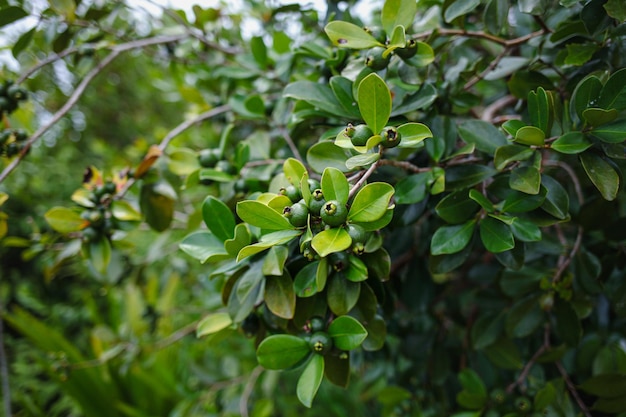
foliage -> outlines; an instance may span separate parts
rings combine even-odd
[[[558,416],[625,415],[626,200],[621,180],[626,158],[626,8],[617,0],[543,2],[530,0],[386,0],[369,16],[355,16],[352,2],[329,2],[326,17],[300,4],[273,7],[250,1],[245,12],[195,6],[191,12],[165,9],[162,17],[147,24],[123,3],[53,2],[43,11],[24,1],[2,3],[0,26],[38,14],[37,24],[13,39],[12,53],[21,65],[16,74],[5,68],[0,100],[3,115],[0,232],[6,278],[2,286],[12,378],[31,388],[43,374],[57,388],[28,399],[12,392],[21,415],[290,415],[312,407],[310,415],[503,416],[543,415]],[[243,33],[248,18],[262,22],[258,34]],[[22,362],[38,356],[39,369],[25,373]],[[56,144],[65,133],[77,143]],[[183,337],[194,331],[200,340]]]

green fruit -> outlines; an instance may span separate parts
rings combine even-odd
[[[359,124],[353,128],[354,130],[353,134],[350,138],[353,145],[356,146],[365,146],[368,140],[373,134],[372,130],[368,126],[364,124]]]
[[[318,316],[314,316],[308,321],[307,326],[313,334],[314,333],[321,332],[325,330],[326,326],[326,322],[323,318]]]
[[[217,163],[221,157],[219,150],[215,149],[208,148],[200,151],[198,155],[198,160],[201,166],[207,168],[214,168]]]
[[[334,270],[338,272],[348,268],[349,264],[349,256],[347,252],[343,251],[341,252],[336,252],[331,254],[329,258],[331,265]]]
[[[215,166],[215,170],[223,172],[232,175],[236,173],[236,169],[235,168],[231,163],[225,160],[219,160],[216,164]]]
[[[240,193],[247,193],[249,189],[249,187],[245,179],[241,178],[235,182],[234,187],[235,192]]]
[[[99,231],[92,227],[86,227],[86,228],[82,230],[82,236],[83,240],[87,242],[91,242],[95,240],[99,237]]]
[[[10,102],[9,101],[5,96],[0,96],[0,114],[6,110],[8,110],[10,106]]]
[[[408,40],[405,47],[394,50],[394,53],[404,60],[410,59],[412,57],[416,55],[418,48],[416,40],[411,39],[409,40]]]
[[[347,228],[348,233],[352,239],[352,243],[351,248],[353,253],[357,255],[362,255],[365,251],[365,244],[367,240],[367,233],[363,227],[359,225],[353,224],[349,224]]]
[[[494,389],[490,394],[490,398],[497,404],[502,404],[505,402],[506,398],[507,395],[505,390],[501,389],[497,388],[499,389]]]
[[[302,254],[306,260],[307,259],[310,262],[314,261],[314,260],[319,258],[318,254],[316,252],[312,247],[310,241],[307,241],[302,249]]]
[[[332,339],[329,334],[323,331],[319,331],[312,334],[309,340],[309,345],[312,351],[318,354],[324,355],[329,352],[332,348],[333,344]]]
[[[13,142],[11,143],[9,143],[6,147],[6,154],[8,157],[12,157],[17,155],[19,153],[20,149],[19,145],[17,143]]]
[[[321,186],[319,181],[315,179],[309,178],[307,181],[309,188],[309,189],[311,192],[315,190],[320,188]]]
[[[12,133],[15,138],[16,141],[23,141],[27,139],[29,137],[28,136],[27,132],[23,129],[14,129]]]
[[[302,227],[306,226],[308,221],[309,209],[305,204],[301,203],[296,203],[291,206],[285,207],[283,211],[283,215],[288,219],[293,226],[298,227]]]
[[[256,314],[252,313],[245,318],[241,324],[241,328],[243,332],[246,337],[252,337],[257,334],[261,327],[261,323],[259,318]]]
[[[316,216],[320,216],[320,212],[326,201],[324,198],[322,190],[318,188],[313,191],[312,196],[309,202],[309,210],[312,215]]]
[[[374,47],[369,50],[366,56],[365,61],[365,65],[375,71],[379,71],[385,69],[388,65],[390,61],[391,56],[389,53],[386,57],[382,56],[386,49],[382,47]]]
[[[382,28],[378,27],[364,27],[363,30],[372,36],[379,42],[383,44],[387,43],[387,37],[386,33]]]
[[[520,411],[525,412],[531,411],[532,407],[532,405],[529,399],[525,397],[519,397],[515,399],[514,404],[516,408]]]
[[[381,145],[386,148],[392,148],[398,146],[401,140],[401,135],[398,131],[396,127],[385,127],[381,133],[382,140]]]
[[[344,224],[347,218],[348,211],[345,205],[336,200],[330,200],[325,203],[320,211],[320,215],[323,221],[328,225],[332,227],[336,227]]]
[[[294,186],[295,185],[289,185],[289,186],[281,188],[280,190],[280,194],[287,196],[293,203],[295,203],[302,199],[302,195],[300,190],[299,188]]]
[[[107,194],[115,194],[117,190],[116,184],[111,181],[107,181],[103,186],[104,193]]]
[[[21,101],[27,99],[28,94],[27,90],[26,90],[18,85],[15,85],[15,84],[8,87],[6,95],[7,96],[11,99],[17,101]]]

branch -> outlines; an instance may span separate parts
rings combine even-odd
[[[239,407],[240,413],[242,417],[249,417],[248,408],[248,402],[253,390],[255,384],[257,380],[261,374],[264,370],[261,366],[257,366],[252,372],[247,383],[246,384],[239,402]]]
[[[356,192],[360,189],[367,180],[380,165],[383,165],[383,160],[379,159],[379,160],[372,164],[368,169],[354,185],[350,190],[349,193],[348,199],[352,198]],[[382,158],[383,149],[382,146],[379,151],[379,154]]]
[[[593,417],[587,407],[578,394],[575,387],[565,369],[561,363],[557,361],[556,365],[564,380],[569,391],[575,400],[585,417]]]
[[[511,394],[516,387],[524,383],[532,367],[536,362],[539,357],[550,347],[549,337],[550,331],[549,325],[544,326],[544,341],[540,347],[533,355],[529,361],[525,365],[517,379],[506,388],[506,393]]]
[[[398,167],[410,172],[419,173],[427,172],[432,170],[432,167],[421,168],[409,162],[405,161],[388,160],[379,160],[378,163],[379,166],[386,165]]]
[[[282,128],[280,129],[284,139],[290,149],[294,155],[294,157],[300,161],[300,162],[305,163],[305,162],[299,151],[296,146],[287,129],[288,128]]]
[[[147,38],[113,46],[110,48],[112,52],[96,65],[83,79],[78,85],[68,100],[53,116],[48,123],[42,126],[29,138],[24,142],[24,146],[17,157],[10,162],[0,174],[0,182],[1,184],[17,166],[25,156],[32,145],[45,133],[63,117],[66,115],[77,102],[93,79],[107,66],[123,52],[134,49],[154,45],[179,41],[186,38],[188,35],[171,36]]]
[[[506,56],[509,51],[509,48],[505,48],[501,53],[497,55],[495,59],[491,61],[487,68],[479,74],[476,75],[465,84],[463,88],[466,92],[468,90],[477,83],[482,80],[483,80],[486,75],[494,70],[503,57]]]
[[[434,34],[437,34],[443,36],[464,36],[470,38],[475,38],[482,39],[507,47],[513,47],[526,42],[532,38],[544,35],[544,34],[549,33],[543,29],[514,39],[506,39],[480,31],[470,31],[455,29],[442,29],[440,28],[412,36],[414,39],[423,38],[427,38]]]
[[[564,170],[568,174],[572,181],[580,205],[583,205],[584,201],[584,195],[578,178],[573,168],[567,163],[562,161],[547,160],[543,162],[543,166],[555,166],[560,168]]]
[[[552,282],[554,283],[559,281],[562,275],[572,262],[574,257],[580,249],[582,242],[583,232],[583,228],[579,226],[576,239],[571,251],[567,257],[562,257],[559,259],[558,268],[553,277]]]
[[[71,47],[57,54],[50,55],[24,72],[15,82],[16,84],[20,84],[41,68],[74,53],[78,53],[81,47]],[[83,44],[82,47],[92,44]]]
[[[495,115],[502,109],[517,102],[518,100],[517,98],[511,95],[507,95],[495,101],[485,108],[481,117],[481,121],[482,120],[489,122],[493,122]]]

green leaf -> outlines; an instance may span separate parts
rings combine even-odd
[[[220,200],[213,196],[208,196],[202,204],[202,213],[203,219],[209,230],[218,238],[223,241],[234,238],[235,219],[229,207]]]
[[[383,54],[383,57],[387,57],[396,49],[404,47],[406,44],[406,35],[404,26],[395,26],[392,31],[386,33],[391,33],[389,41],[386,45],[386,49]]]
[[[542,237],[541,230],[537,225],[527,219],[516,218],[510,226],[514,236],[517,239],[524,242],[529,242],[540,241]]]
[[[272,246],[264,258],[262,271],[265,276],[282,276],[285,263],[287,259],[288,255],[288,248],[285,246]]]
[[[260,241],[254,244],[246,246],[240,250],[237,256],[237,262],[261,252],[273,246],[285,244],[301,234],[303,232],[296,230],[282,230],[263,235],[260,240]]]
[[[310,353],[310,349],[307,342],[303,339],[290,335],[283,334],[279,335],[271,335],[264,339],[259,345],[257,349],[257,358],[260,365],[267,369],[278,370],[292,367],[303,361]]]
[[[234,180],[235,178],[234,176],[226,172],[212,168],[203,168],[198,172],[198,177],[201,182],[213,181],[218,182],[229,182]]]
[[[584,78],[583,80],[579,82],[574,91],[571,102],[571,109],[577,113],[579,120],[583,120],[583,111],[588,108],[593,107],[597,107],[599,97],[603,87],[602,83],[598,77],[592,75]]]
[[[626,22],[626,5],[622,1],[618,0],[608,0],[603,6],[609,16],[621,22]]]
[[[200,321],[196,327],[196,336],[199,338],[207,335],[216,333],[224,329],[229,327],[233,323],[230,315],[226,312],[217,312],[209,315],[205,317]]]
[[[311,408],[313,400],[321,384],[324,374],[324,366],[325,368],[324,356],[317,354],[313,354],[310,359],[298,381],[297,386],[297,396],[301,403],[308,408]]]
[[[492,212],[494,210],[493,203],[484,195],[482,193],[475,189],[470,189],[469,194],[469,198],[479,204],[482,208],[488,212]]]
[[[368,49],[377,46],[384,46],[362,28],[349,22],[341,21],[335,21],[328,23],[324,29],[331,42],[336,46],[355,49]]]
[[[390,34],[397,26],[401,26],[408,30],[412,26],[417,10],[417,3],[413,0],[385,0],[381,13],[381,18],[383,29]]]
[[[508,145],[502,146],[496,149],[494,157],[494,166],[499,170],[503,170],[509,163],[525,160],[529,158],[534,155],[535,151],[529,147],[518,145]]]
[[[619,188],[619,175],[613,167],[601,157],[589,151],[587,151],[579,155],[580,160],[586,173],[605,200],[612,201],[616,198]]]
[[[87,254],[89,259],[95,270],[101,274],[105,274],[111,259],[111,244],[108,238],[103,236],[98,239],[87,243]]]
[[[488,216],[483,219],[480,223],[480,237],[486,249],[493,253],[500,253],[512,249],[515,245],[514,239],[510,227],[500,221]]]
[[[557,400],[557,393],[553,383],[548,382],[543,388],[539,390],[535,396],[533,401],[534,409],[540,411],[546,409],[551,404]]]
[[[592,146],[592,143],[588,140],[586,136],[580,132],[570,132],[561,136],[555,141],[551,144],[551,148],[561,153],[568,154],[577,154],[582,152]]]
[[[604,109],[615,109],[619,111],[626,109],[626,68],[622,68],[611,75],[611,76],[604,85],[600,93],[597,106]]]
[[[224,247],[224,243],[212,233],[202,231],[200,232],[193,233],[185,237],[179,246],[181,250],[194,258],[199,260],[202,263],[219,261],[230,257]]]
[[[507,312],[505,328],[510,337],[517,338],[522,338],[530,335],[544,322],[544,314],[540,307],[538,296],[532,296],[523,299],[515,303],[511,309]]]
[[[328,332],[333,340],[334,346],[341,350],[348,351],[359,347],[366,338],[368,333],[361,323],[351,316],[339,316],[328,326]]]
[[[547,189],[546,199],[542,205],[541,208],[553,216],[560,219],[566,219],[569,215],[569,195],[563,186],[553,178],[544,174],[541,181],[543,186]]]
[[[325,201],[336,200],[343,204],[347,204],[350,186],[343,172],[335,168],[332,167],[324,169],[321,180],[321,187]]]
[[[260,261],[251,263],[249,267],[238,280],[235,286],[235,292],[237,299],[240,303],[244,303],[261,287],[265,280],[265,278],[262,272],[262,266]]]
[[[448,223],[453,224],[464,223],[475,215],[478,210],[478,206],[474,200],[469,198],[468,193],[465,189],[461,191],[453,192],[442,199],[435,208],[436,214]]]
[[[264,297],[267,308],[277,316],[286,319],[292,319],[294,316],[296,304],[296,296],[293,282],[289,274],[286,273],[279,276],[272,276],[267,278],[265,282],[265,290]]]
[[[527,194],[535,195],[539,193],[541,184],[541,176],[539,170],[533,166],[524,166],[512,170],[509,180],[509,184],[512,189],[523,192]]]
[[[585,43],[568,43],[566,46],[567,54],[564,61],[565,65],[581,66],[588,62],[594,54],[598,49],[598,46],[594,43],[589,42]]]
[[[401,136],[401,140],[398,147],[403,148],[415,148],[421,146],[423,141],[427,138],[431,138],[433,136],[431,131],[428,127],[423,124],[419,123],[407,123],[401,125],[397,127],[398,132]]]
[[[543,146],[545,142],[546,135],[542,130],[534,126],[525,126],[517,130],[514,140],[516,142],[524,145],[535,146]]]
[[[372,164],[380,159],[380,153],[365,153],[367,154],[362,154],[354,156],[350,158],[346,161],[346,167],[350,170],[361,167],[368,167]]]
[[[28,13],[21,8],[16,6],[9,6],[7,7],[3,7],[0,11],[0,27],[3,27],[28,16]]]
[[[120,200],[116,200],[111,203],[111,213],[113,217],[117,220],[124,221],[141,221],[141,215],[128,201]]]
[[[479,120],[471,120],[460,125],[458,129],[461,139],[468,144],[475,144],[476,148],[481,151],[490,154],[494,154],[497,148],[508,144],[506,138],[499,129],[487,122]]]
[[[357,101],[362,118],[375,135],[379,133],[387,123],[389,119],[391,111],[391,95],[388,87],[383,79],[374,72],[364,78],[359,84],[357,92]]]
[[[373,222],[381,218],[386,212],[388,208],[395,189],[390,184],[378,182],[368,184],[359,190],[355,197],[348,214],[348,220],[359,223]]]
[[[324,374],[327,380],[335,385],[345,388],[348,386],[350,374],[350,357],[349,353],[344,355],[328,355],[324,356],[325,365]]]
[[[501,211],[511,213],[518,213],[531,211],[541,206],[545,200],[547,191],[545,187],[540,187],[540,192],[536,195],[532,195],[512,190],[507,196],[503,203]]]
[[[578,387],[589,394],[602,398],[621,398],[626,397],[626,375],[617,373],[607,373],[605,374],[597,375],[588,379]]]
[[[251,236],[247,226],[245,223],[239,223],[235,228],[234,233],[234,237],[225,241],[224,243],[224,247],[228,253],[232,256],[237,256],[240,250],[251,243]]]
[[[612,109],[608,110],[597,108],[588,108],[583,111],[583,118],[585,122],[589,125],[593,127],[597,127],[609,123],[613,121],[617,118],[619,113],[616,109]]]
[[[547,90],[553,89],[553,84],[549,78],[539,71],[533,71],[521,70],[513,73],[507,84],[512,95],[521,99],[526,99],[528,95],[528,91],[536,90],[538,87],[542,87]]]
[[[485,349],[485,353],[488,359],[497,367],[501,369],[514,370],[518,370],[523,368],[522,358],[516,345],[513,341],[507,338],[502,338]]]
[[[476,372],[469,368],[465,368],[458,374],[458,378],[463,388],[461,392],[457,394],[457,402],[462,406],[469,409],[480,409],[485,405],[487,398],[487,390],[482,380]]]
[[[362,283],[350,281],[340,274],[332,274],[327,287],[327,302],[330,309],[335,315],[340,316],[348,314],[357,303],[359,298]]]
[[[433,255],[450,254],[458,252],[464,249],[470,241],[472,237],[476,223],[476,220],[471,220],[461,225],[443,226],[437,229],[432,238],[431,245],[431,254]]]
[[[536,91],[529,92],[527,102],[528,110],[531,124],[544,132],[545,136],[549,136],[552,128],[552,115],[553,113],[548,95],[543,87],[539,87]]]
[[[81,217],[80,213],[72,209],[61,207],[54,207],[46,212],[44,216],[49,225],[56,231],[62,233],[70,233],[79,231],[88,226],[89,222]]]
[[[293,185],[300,188],[300,182],[303,176],[303,175],[307,173],[306,167],[298,160],[294,158],[287,158],[283,164],[283,170],[288,181]]]
[[[580,319],[572,304],[559,298],[557,298],[554,303],[553,311],[555,320],[555,328],[556,332],[560,337],[568,346],[573,347],[578,346],[583,333],[583,331]]]
[[[342,251],[347,249],[352,245],[352,240],[346,230],[342,228],[331,228],[318,233],[313,238],[311,244],[314,250],[322,257],[328,256],[329,254]]]
[[[451,3],[447,7],[444,12],[444,18],[446,23],[450,23],[454,20],[459,17],[467,14],[471,12],[480,4],[480,0],[456,0]]]
[[[355,282],[360,282],[366,280],[368,277],[368,266],[359,258],[350,254],[349,259],[349,264],[347,269],[345,272],[346,279]]]
[[[432,176],[430,172],[426,172],[424,173],[414,174],[403,178],[395,185],[395,202],[398,204],[413,204],[421,201],[426,197],[427,189],[427,184],[432,180]]]
[[[26,49],[30,44],[37,30],[37,27],[33,27],[32,29],[22,34],[13,46],[11,50],[13,57],[17,59],[20,53]]]
[[[498,173],[497,169],[484,165],[456,165],[447,168],[445,172],[445,186],[446,190],[451,190],[466,189],[482,182],[492,177]]]
[[[261,229],[274,230],[295,229],[288,219],[270,207],[258,201],[242,201],[237,203],[236,210],[239,217],[244,221]]]
[[[510,135],[514,138],[516,133],[521,127],[527,126],[523,121],[515,119],[511,119],[502,124],[502,128]]]
[[[319,142],[308,149],[306,158],[309,165],[312,169],[321,174],[326,168],[330,167],[338,169],[343,172],[348,172],[349,170],[346,166],[346,160],[354,155],[348,151],[337,146],[332,141],[325,141],[323,142]]]
[[[166,230],[169,226],[173,218],[174,210],[174,206],[177,198],[176,193],[170,184],[162,181],[157,183],[145,184],[141,187],[140,198],[140,207],[146,221],[151,228],[159,232]]]
[[[500,313],[496,315],[490,314],[484,314],[478,318],[472,327],[471,332],[472,346],[478,350],[483,349],[493,344],[503,333],[504,324],[503,315]]]
[[[353,82],[347,78],[340,76],[334,76],[330,78],[329,84],[337,100],[346,112],[350,113],[355,120],[361,117],[355,105],[355,100],[353,94]]]
[[[348,118],[352,118],[352,113],[345,110],[337,100],[331,88],[327,85],[305,80],[301,80],[288,84],[283,91],[283,96],[306,102],[314,106],[316,110],[324,112],[330,115]]]
[[[626,118],[609,124],[605,124],[601,126],[594,128],[591,132],[591,134],[599,139],[604,142],[609,143],[623,143],[626,139]]]
[[[298,297],[303,298],[309,297],[315,295],[320,290],[317,285],[317,281],[318,273],[321,267],[320,261],[316,261],[306,265],[298,271],[294,279],[294,289]]]

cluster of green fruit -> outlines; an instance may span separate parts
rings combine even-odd
[[[9,114],[16,110],[20,102],[25,100],[28,98],[28,94],[27,90],[14,83],[12,80],[6,80],[0,87],[0,114]]]
[[[366,146],[368,141],[374,134],[372,130],[365,124],[359,124],[355,126],[351,124],[348,124],[344,131],[345,134],[350,140],[354,146]],[[385,126],[379,134],[381,138],[379,144],[385,148],[392,148],[398,146],[401,140],[401,135],[397,128],[393,126]]]
[[[0,155],[6,156],[10,158],[17,155],[20,151],[24,148],[26,139],[28,138],[28,134],[22,129],[5,129],[0,135]]]
[[[408,39],[404,47],[395,49],[392,51],[387,51],[387,48],[380,46],[376,46],[368,50],[365,57],[365,65],[375,71],[379,71],[385,69],[389,65],[392,55],[396,55],[403,60],[407,60],[415,56],[418,50],[418,43],[412,39]],[[376,27],[364,27],[363,29],[368,33],[373,36],[376,40],[382,44],[388,44],[388,40],[386,32],[382,28]]]
[[[89,223],[82,231],[82,237],[85,242],[90,242],[98,240],[103,236],[109,238],[113,233],[116,228],[115,222],[110,212],[110,201],[117,191],[116,185],[111,181],[106,181],[101,185],[95,186],[88,197],[93,206],[85,210],[81,213],[81,217]]]
[[[325,355],[331,351],[333,347],[333,343],[332,338],[327,331],[326,326],[326,321],[322,318],[318,316],[315,316],[306,322],[304,329],[306,333],[305,338],[306,339],[312,352],[318,354]]]

